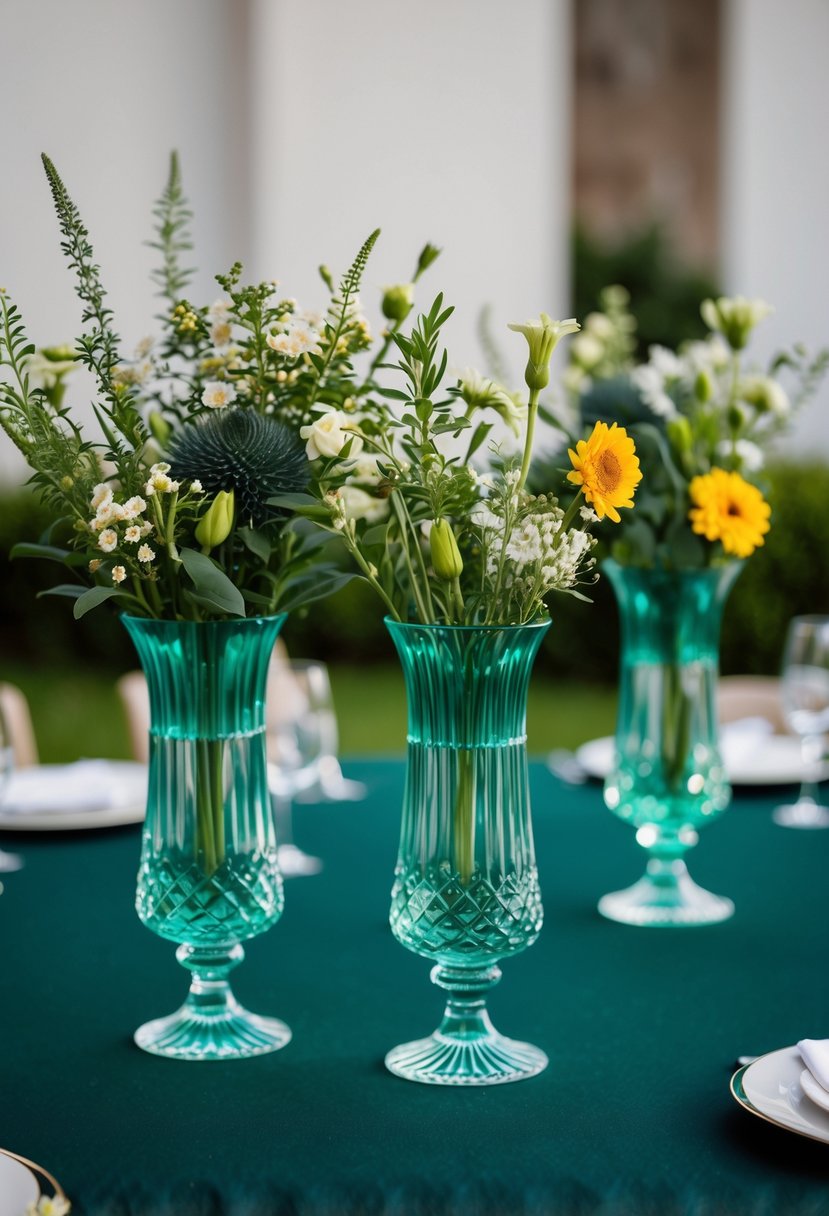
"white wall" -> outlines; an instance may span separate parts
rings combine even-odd
[[[39,160],[41,149],[52,155],[90,230],[121,332],[130,347],[150,329],[155,306],[148,277],[153,255],[140,243],[151,235],[150,208],[163,183],[170,147],[180,150],[187,192],[196,210],[196,254],[201,273],[190,293],[197,302],[215,298],[210,276],[241,257],[252,277],[278,277],[284,291],[317,308],[326,298],[315,267],[325,260],[340,274],[373,226],[384,228],[362,292],[368,314],[377,324],[380,287],[410,277],[417,254],[427,239],[446,249],[422,288],[421,304],[441,287],[458,311],[448,335],[455,365],[481,361],[475,331],[480,305],[493,303],[493,321],[520,377],[523,339],[502,329],[506,322],[545,312],[567,313],[569,26],[570,0],[523,0],[519,9],[497,0],[420,0],[416,7],[382,0],[119,0],[3,0],[0,51],[4,99],[14,98],[15,119],[0,128],[0,281],[20,304],[38,346],[74,338],[79,316]],[[10,442],[0,433],[0,476],[22,471]]]
[[[0,280],[20,306],[32,338],[40,346],[72,340],[79,330],[80,313],[59,246],[59,233],[39,155],[45,150],[55,162],[88,227],[120,331],[129,348],[150,329],[157,306],[148,276],[155,255],[141,244],[152,235],[151,206],[164,184],[170,148],[180,150],[187,189],[196,206],[195,235],[202,272],[193,293],[212,292],[208,271],[226,268],[239,253],[239,233],[247,255],[246,106],[243,63],[247,42],[246,5],[227,0],[70,0],[2,0],[0,19],[0,69],[5,115],[0,127]],[[0,432],[0,474],[23,476],[23,466],[7,437]],[[88,386],[76,380],[76,400],[88,394]]]
[[[724,279],[728,291],[766,298],[777,311],[757,329],[756,349],[765,355],[784,345],[802,340],[812,351],[829,345],[829,148],[826,131],[829,114],[829,74],[825,68],[829,45],[829,4],[824,0],[728,0],[724,68],[726,126],[722,175]],[[803,413],[788,447],[804,455],[815,450],[829,454],[829,385],[825,385],[818,397]]]
[[[286,290],[309,304],[325,300],[315,269],[321,259],[342,272],[374,226],[383,228],[365,279],[367,303],[384,284],[409,278],[419,250],[428,239],[445,251],[422,285],[418,302],[425,305],[441,287],[457,311],[446,331],[455,365],[481,361],[475,329],[482,304],[493,305],[493,326],[520,375],[523,363],[522,339],[505,331],[506,322],[545,312],[563,316],[568,307],[570,37],[568,0],[524,0],[517,6],[498,0],[419,0],[416,5],[377,0],[305,0],[300,4],[253,0],[254,78],[260,87],[253,111],[253,228],[258,270],[277,274]]]

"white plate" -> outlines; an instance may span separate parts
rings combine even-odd
[[[731,1081],[731,1091],[737,1102],[750,1112],[776,1125],[815,1140],[829,1143],[829,1112],[816,1105],[805,1095],[800,1083],[803,1061],[796,1046],[790,1046],[764,1055],[735,1073]]]
[[[37,1202],[41,1195],[41,1190],[35,1175],[27,1166],[13,1155],[8,1155],[5,1150],[0,1149],[0,1216],[22,1216],[28,1204]]]
[[[72,766],[40,766],[20,770],[13,775],[7,789],[11,801],[16,789],[24,794],[30,785],[45,779],[44,790],[54,783],[54,807],[47,805],[48,798],[39,802],[35,809],[7,810],[0,792],[0,830],[19,831],[46,831],[79,830],[118,826],[141,822],[145,818],[147,766],[131,762],[97,761],[98,780],[90,785],[90,802],[86,807],[76,788],[72,792],[72,802],[63,808],[60,803],[60,786],[53,780],[63,772],[71,770]],[[101,791],[101,776],[112,787],[112,805],[105,805]]]
[[[803,778],[804,774],[799,737],[784,735],[770,735],[758,741],[756,750],[747,753],[744,739],[730,751],[727,740],[723,744],[723,757],[729,781],[734,785],[797,785]],[[615,743],[612,735],[588,741],[576,750],[575,756],[589,776],[603,780],[613,765]],[[821,781],[829,777],[829,765],[824,764],[821,774]]]

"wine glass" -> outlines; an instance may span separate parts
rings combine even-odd
[[[0,803],[2,803],[6,788],[14,768],[14,758],[10,732],[0,704]],[[10,853],[0,849],[0,872],[13,872],[23,868],[24,861],[19,855]]]
[[[365,784],[344,777],[338,758],[339,741],[337,721],[327,666],[322,663],[315,663],[315,699],[319,709],[320,739],[320,753],[315,763],[315,780],[298,792],[295,801],[299,803],[357,801],[364,799],[368,792]]]
[[[269,781],[276,821],[279,865],[285,877],[313,875],[322,870],[322,860],[304,853],[293,841],[292,808],[296,795],[312,788],[319,780],[318,764],[330,745],[332,727],[336,731],[327,670],[322,663],[304,660],[286,660],[278,657],[273,660],[269,676],[267,717],[268,737]]]
[[[818,786],[822,770],[826,736],[829,731],[829,616],[811,616],[794,617],[789,626],[785,645],[782,674],[782,697],[784,713],[789,728],[800,737],[804,775],[797,801],[792,804],[778,806],[773,813],[774,822],[781,826],[796,828],[829,828],[829,809],[821,803]]]

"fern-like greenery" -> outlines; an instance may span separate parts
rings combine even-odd
[[[63,239],[61,247],[76,276],[76,292],[83,305],[82,323],[91,327],[76,341],[79,360],[95,374],[102,400],[94,409],[111,451],[110,456],[125,461],[140,450],[148,434],[127,386],[116,382],[113,374],[119,362],[119,338],[113,327],[113,312],[105,303],[106,293],[101,283],[100,270],[95,262],[88,232],[52,161],[43,153],[42,160],[53,198]]]
[[[350,267],[342,277],[338,291],[332,297],[328,319],[325,329],[323,354],[312,358],[316,382],[309,400],[312,405],[324,383],[331,364],[337,352],[341,338],[345,335],[350,325],[361,282],[369,257],[380,234],[378,227],[365,240]]]
[[[162,265],[150,274],[159,289],[159,293],[173,307],[179,302],[188,283],[193,277],[194,269],[184,267],[181,262],[182,255],[193,250],[190,227],[193,215],[183,191],[178,154],[175,150],[171,153],[168,177],[165,187],[153,210],[156,223],[156,240],[147,242],[148,246],[160,252],[162,256]]]

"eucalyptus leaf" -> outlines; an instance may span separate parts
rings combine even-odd
[[[124,597],[129,594],[122,591],[117,587],[95,586],[86,590],[76,599],[73,609],[73,615],[76,620],[81,618],[88,612],[107,600],[116,597]],[[131,595],[127,598],[135,599]]]
[[[278,612],[289,612],[332,594],[356,579],[366,581],[362,575],[346,572],[339,571],[322,577],[316,571],[313,577],[299,579],[293,583],[289,583],[278,603]]]
[[[37,598],[49,596],[57,596],[77,599],[86,592],[87,588],[77,584],[59,584],[52,588],[46,589],[37,593]]]
[[[218,612],[242,617],[246,615],[244,600],[240,591],[214,561],[207,555],[188,548],[184,548],[179,552],[185,570],[194,583],[193,597],[197,602]]]
[[[272,547],[266,536],[261,532],[249,527],[242,527],[237,532],[247,548],[266,565],[271,557]]]

